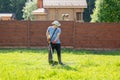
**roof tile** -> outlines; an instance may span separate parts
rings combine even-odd
[[[87,7],[87,4],[86,0],[43,0],[43,4],[44,8],[57,8],[55,7],[59,8],[63,8],[67,7],[72,8],[82,8],[80,7],[85,8]]]

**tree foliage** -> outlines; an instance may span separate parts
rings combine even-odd
[[[0,13],[3,13],[10,12],[11,8],[12,9],[10,4],[11,4],[10,0],[4,0],[6,1],[0,0]]]
[[[95,6],[95,0],[86,0],[87,2],[87,8],[84,9],[83,18],[85,22],[90,22],[91,21],[91,17],[90,16],[93,12],[93,10]]]
[[[15,13],[16,14],[16,18],[19,20],[22,19],[22,11],[23,7],[25,4],[26,0],[0,0],[0,13]]]
[[[91,16],[92,19],[91,22],[120,22],[120,0],[96,0],[96,5],[95,3],[96,9],[95,7],[94,12]]]
[[[36,9],[37,9],[37,4],[36,0],[29,2],[25,4],[25,6],[22,11],[23,11],[23,16],[24,20],[28,20],[28,19],[32,20],[33,18],[32,11]]]

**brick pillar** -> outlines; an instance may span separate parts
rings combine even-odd
[[[37,7],[39,8],[43,8],[43,0],[37,0]]]

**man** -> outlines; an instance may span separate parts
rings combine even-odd
[[[63,64],[61,60],[61,50],[60,39],[61,29],[60,28],[61,24],[57,21],[53,21],[52,24],[52,26],[49,26],[46,33],[48,43],[49,43],[51,49],[49,49],[48,59],[49,63],[50,64],[54,65],[53,57],[52,54],[54,51],[55,49],[57,52],[58,62],[60,65],[64,65]]]

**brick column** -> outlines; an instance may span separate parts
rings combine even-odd
[[[43,0],[37,0],[37,7],[39,8],[43,8]]]

